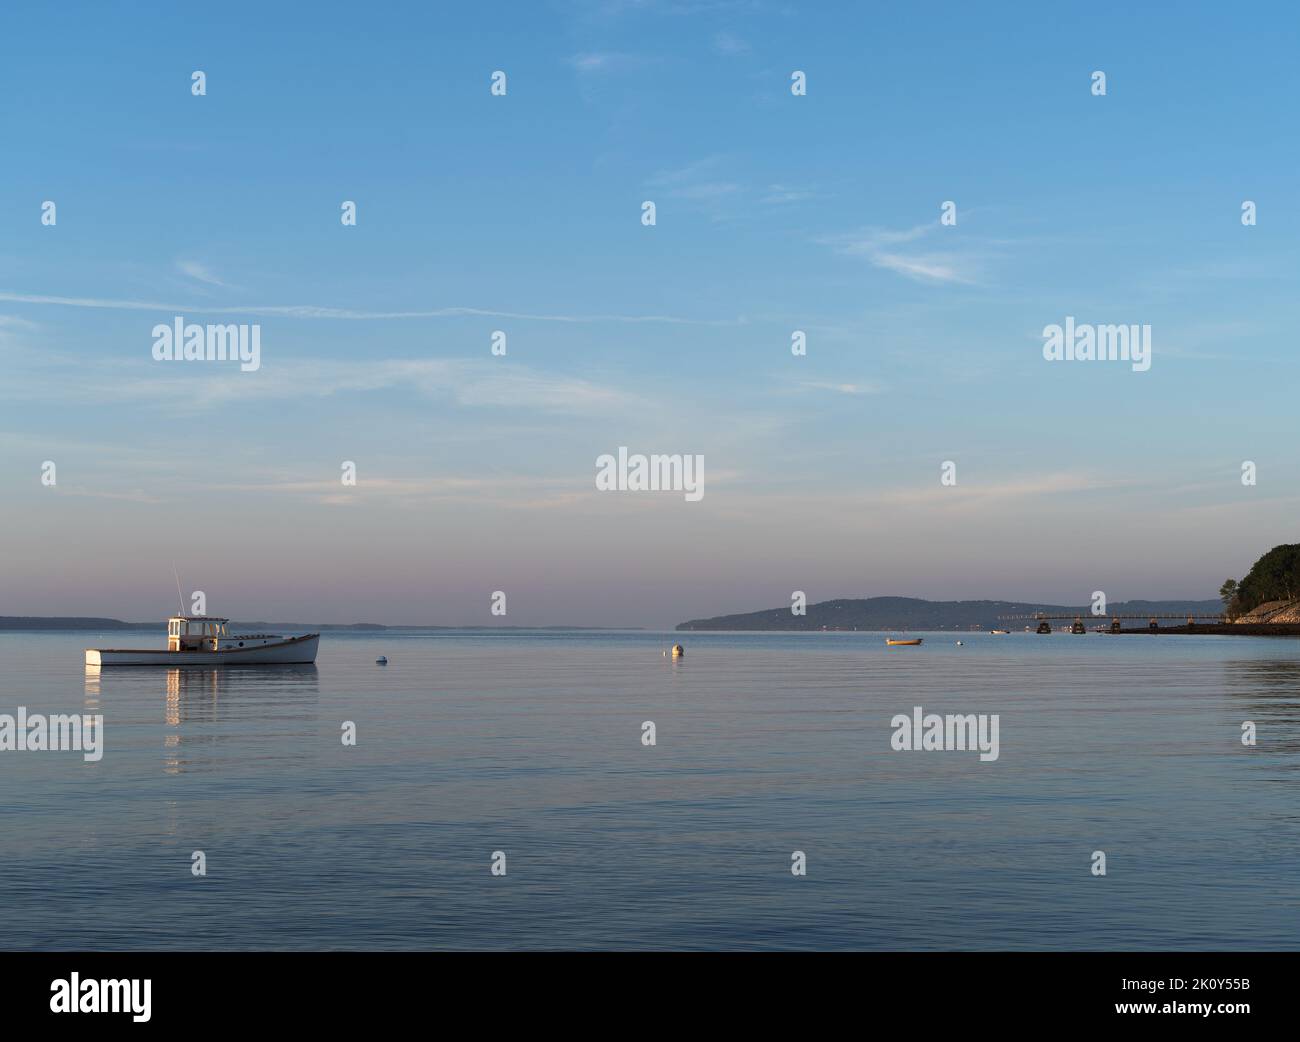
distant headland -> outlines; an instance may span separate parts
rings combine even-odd
[[[889,596],[858,599],[840,599],[806,605],[806,614],[794,614],[790,605],[761,611],[690,620],[677,625],[677,631],[835,631],[959,630],[1008,628],[1000,617],[1041,613],[1053,615],[1079,615],[1091,621],[1092,605],[1070,606],[1021,601],[989,600],[935,601],[906,597]],[[1222,612],[1221,600],[1206,600],[1135,600],[1109,603],[1106,611],[1129,615],[1198,615]]]
[[[1058,618],[1073,616],[1081,622],[1101,625],[1109,616],[1117,632],[1211,633],[1300,636],[1300,544],[1279,544],[1260,557],[1242,580],[1229,579],[1222,584],[1218,599],[1112,601],[1099,612],[1091,605],[1073,606],[1002,600],[935,601],[905,597],[846,599],[690,620],[675,627],[680,631],[821,631],[978,630],[1010,627],[1009,618],[1020,617],[1020,629],[1025,619],[1039,614]],[[1119,629],[1119,617],[1150,617],[1151,625],[1135,629]],[[1187,626],[1157,625],[1157,619],[1186,616]]]
[[[640,627],[597,627],[568,625],[510,626],[488,624],[476,625],[387,625],[371,623],[333,624],[270,623],[265,621],[240,621],[231,623],[231,629],[323,632],[334,631],[373,631],[377,632],[490,630],[511,631],[573,631],[592,632],[610,629],[634,630]],[[81,631],[148,630],[165,629],[166,621],[129,622],[110,618],[84,617],[48,617],[0,616],[0,631],[50,631],[73,630]]]

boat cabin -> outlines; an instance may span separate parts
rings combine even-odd
[[[168,623],[168,651],[217,651],[219,640],[226,636],[226,625],[229,619],[205,616],[172,616]]]

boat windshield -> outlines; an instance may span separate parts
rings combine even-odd
[[[168,632],[169,636],[224,636],[226,632],[226,626],[224,622],[209,621],[194,619],[173,619],[169,621]]]

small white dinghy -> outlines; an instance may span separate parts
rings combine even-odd
[[[126,665],[131,666],[225,666],[291,664],[313,664],[317,653],[319,633],[297,637],[269,634],[228,634],[227,629],[228,618],[177,615],[168,620],[168,649],[85,649],[86,666]]]

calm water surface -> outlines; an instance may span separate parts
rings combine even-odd
[[[109,669],[90,677],[81,663],[85,646],[162,645],[162,633],[128,637],[90,633],[0,634],[0,712],[103,712],[106,754],[95,764],[74,753],[0,752],[0,871],[6,903],[0,949],[667,948],[1167,948],[1300,948],[1300,642],[1258,638],[1034,635],[930,634],[921,648],[885,648],[882,634],[325,634],[316,667],[228,670]],[[982,764],[973,752],[893,752],[890,718],[919,704],[931,712],[1000,713],[1000,760]],[[680,636],[688,657],[673,664],[660,651]],[[807,852],[808,876],[791,876],[793,850]],[[1106,851],[1108,876],[1091,876],[1092,851]],[[1241,745],[1242,721],[1257,723],[1258,746]],[[190,874],[194,850],[206,852],[208,876]],[[641,723],[655,721],[658,745],[642,746]],[[488,871],[495,850],[507,853],[507,876]],[[342,722],[356,722],[358,745],[341,744]]]

